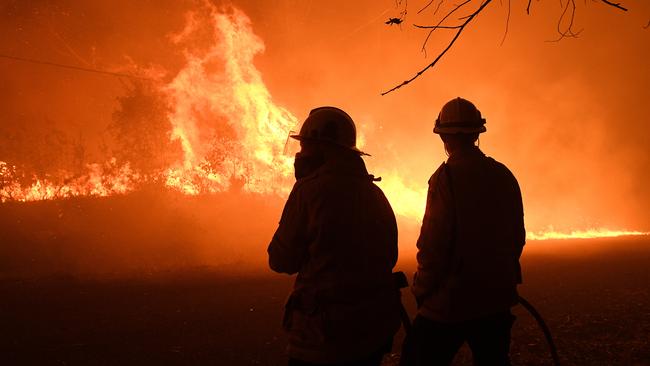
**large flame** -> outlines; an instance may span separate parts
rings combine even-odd
[[[170,82],[158,85],[157,89],[170,104],[168,119],[171,124],[173,140],[180,142],[183,152],[183,159],[152,176],[135,172],[128,163],[119,166],[114,157],[104,164],[88,164],[86,174],[76,175],[64,172],[57,177],[33,177],[30,184],[18,183],[31,177],[20,177],[14,166],[0,161],[0,201],[36,201],[81,196],[107,196],[131,192],[148,181],[154,181],[185,194],[194,195],[237,189],[262,194],[286,194],[292,185],[292,158],[283,153],[289,131],[296,127],[299,120],[287,110],[275,104],[254,63],[254,57],[264,50],[264,42],[254,34],[248,17],[237,9],[220,10],[206,2],[204,11],[188,13],[186,27],[169,38],[176,46],[185,49],[186,63]],[[422,219],[426,197],[426,186],[410,184],[396,169],[384,175],[380,183],[398,216],[416,223]],[[648,235],[642,232],[599,229],[568,232],[557,232],[552,229],[528,233],[529,240],[608,237],[626,235]],[[197,38],[202,46],[196,48]]]
[[[241,12],[233,8],[229,14],[221,13],[209,5],[209,15],[202,25],[198,15],[188,16],[188,22],[184,30],[173,38],[174,43],[181,43],[207,25],[215,40],[210,48],[194,55],[191,50],[187,50],[187,64],[164,89],[171,97],[174,107],[170,119],[173,126],[173,138],[181,141],[184,153],[184,161],[182,166],[171,168],[167,173],[166,185],[190,194],[213,192],[228,189],[234,180],[240,180],[245,190],[260,193],[274,193],[287,191],[290,183],[288,179],[292,174],[292,160],[282,152],[290,130],[296,126],[298,120],[287,110],[274,104],[270,94],[253,62],[255,55],[264,50],[264,43],[252,32],[250,20]],[[222,153],[219,168],[206,158],[210,152],[209,138]],[[232,129],[234,136],[202,136],[202,132],[213,129],[223,131],[222,124]],[[214,72],[214,65],[224,65],[223,72]]]
[[[291,188],[292,158],[282,153],[289,133],[299,122],[289,111],[273,103],[271,96],[253,62],[254,57],[265,49],[262,40],[253,33],[249,18],[239,10],[232,8],[222,13],[206,2],[203,14],[189,13],[185,29],[171,37],[172,42],[181,47],[186,43],[191,44],[195,37],[204,37],[206,32],[211,36],[210,48],[198,50],[186,49],[186,64],[169,83],[158,86],[160,92],[167,97],[171,105],[169,119],[172,125],[172,139],[180,141],[184,156],[183,161],[161,172],[155,177],[146,177],[132,171],[128,163],[118,167],[114,158],[105,164],[89,164],[86,174],[74,177],[65,171],[55,179],[35,177],[30,185],[20,185],[14,166],[0,161],[0,201],[31,201],[84,196],[105,196],[127,193],[136,189],[145,179],[164,182],[167,187],[192,195],[219,192],[234,188],[257,193],[285,193]]]

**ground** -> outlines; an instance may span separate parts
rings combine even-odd
[[[286,338],[280,328],[282,306],[292,282],[291,277],[271,273],[263,269],[246,273],[233,273],[219,268],[201,267],[122,277],[89,279],[65,274],[27,278],[5,278],[0,281],[0,356],[3,365],[281,365],[286,363],[284,352]],[[650,240],[628,239],[544,242],[531,242],[522,260],[525,282],[519,290],[544,316],[556,340],[563,365],[650,365]],[[541,332],[530,316],[519,306],[513,310],[518,318],[513,329],[511,355],[514,365],[551,365],[550,356]],[[394,353],[387,357],[385,365],[396,364],[402,335],[401,331],[395,342]],[[455,365],[471,365],[471,357],[465,347],[455,360]],[[405,259],[398,268],[412,274],[414,264]],[[407,307],[414,312],[414,305],[410,293],[404,292]]]

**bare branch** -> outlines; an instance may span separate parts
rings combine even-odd
[[[421,50],[427,58],[427,46],[433,32],[438,29],[444,29],[455,30],[455,34],[447,45],[437,56],[434,60],[423,68],[410,78],[386,91],[380,93],[386,95],[412,82],[438,63],[453,46],[465,28],[472,22],[475,17],[485,9],[493,0],[457,0],[461,3],[452,5],[450,10],[434,25],[424,25],[412,24],[416,28],[429,30],[422,44]],[[576,0],[559,0],[561,12],[561,14],[557,22],[557,34],[560,36],[554,40],[550,40],[545,42],[558,42],[565,38],[577,38],[583,30],[575,30],[576,24]],[[449,18],[468,3],[479,4],[478,8],[473,12],[463,14],[455,19],[458,25],[443,25]],[[591,0],[589,1],[603,3],[607,6],[615,8],[624,11],[629,11],[619,0]],[[509,24],[512,13],[512,1],[508,0],[508,5],[506,21],[504,33],[500,44],[503,45],[509,32]],[[435,0],[427,0],[425,6],[418,11],[418,15],[432,6]],[[530,15],[533,0],[527,0],[526,13]],[[433,14],[436,15],[445,0],[439,0],[436,8]],[[396,4],[400,5],[403,2],[406,7],[406,0],[396,0]],[[646,29],[650,28],[650,20],[643,28]],[[589,0],[584,0],[585,4]]]
[[[417,28],[424,29],[457,29],[461,27],[461,25],[455,26],[426,26],[414,24],[413,26]]]
[[[426,5],[417,12],[417,14],[419,14],[425,10],[432,4],[434,0],[430,0]],[[433,13],[433,15],[436,15],[441,6],[444,1],[445,0],[440,0]]]
[[[502,46],[505,40],[508,33],[510,17],[511,13],[511,0],[508,0],[508,10],[507,14],[506,23],[504,34],[500,44],[500,46]]]
[[[568,0],[559,19],[557,25],[557,32],[559,33],[559,37],[556,39],[548,41],[546,42],[558,42],[565,38],[577,38],[582,31],[582,30],[575,32],[573,29],[574,22],[576,9],[575,0]],[[569,18],[569,23],[567,27],[562,31],[562,25],[563,21],[567,15],[568,10],[570,5],[572,9]]]
[[[573,38],[577,38],[582,31],[582,30],[577,31],[577,32],[573,30],[574,23],[576,10],[575,0],[567,0],[566,6],[564,4],[564,9],[558,21],[557,28],[559,35],[557,39],[546,42],[558,42],[567,37]],[[609,0],[591,0],[594,1],[599,1],[604,3],[608,5],[622,10],[627,12],[627,8],[623,7],[620,3],[615,3]],[[571,6],[571,12],[569,16],[569,24],[563,31],[562,26],[564,20],[567,16],[569,6]],[[531,1],[529,0],[529,6]],[[561,5],[562,1],[560,0]]]
[[[419,14],[426,9],[432,4],[434,0],[430,0],[426,5],[417,12],[417,14]]]
[[[624,11],[628,11],[628,9],[620,5],[622,4],[618,3],[614,3],[608,0],[601,0],[602,2],[606,4],[622,10]]]
[[[436,28],[437,27],[441,25],[444,21],[456,11],[468,3],[472,1],[473,0],[467,0],[462,3],[458,5],[444,16],[437,24],[436,27],[433,27],[428,34],[423,43],[421,51],[425,53],[425,58],[426,56],[426,45],[431,35]]]
[[[469,23],[480,13],[481,13],[486,6],[491,3],[492,0],[485,0],[476,11],[469,16],[466,20],[460,27],[450,42],[444,50],[437,56],[435,60],[419,71],[412,77],[395,86],[387,91],[381,93],[382,96],[392,92],[408,84],[416,79],[429,69],[437,64],[437,63],[449,50],[460,36],[462,32]],[[464,3],[459,6],[461,6],[470,1],[469,0]],[[458,9],[458,6],[456,9],[452,10],[452,12]]]
[[[436,15],[441,7],[442,3],[443,5],[444,0],[441,0],[438,4],[436,8],[433,13],[433,15]]]

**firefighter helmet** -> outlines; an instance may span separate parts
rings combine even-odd
[[[300,141],[318,141],[330,143],[350,149],[362,155],[368,155],[356,148],[356,127],[351,117],[345,112],[339,108],[328,106],[312,109],[309,115],[302,125],[299,134],[290,135],[290,137]]]
[[[446,103],[441,110],[435,124],[433,131],[435,134],[480,133],[487,131],[485,126],[486,120],[481,115],[480,111],[476,108],[474,104],[467,100],[458,97]]]

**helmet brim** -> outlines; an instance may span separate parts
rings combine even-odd
[[[371,156],[371,155],[360,150],[355,146],[351,147],[340,144],[333,141],[320,139],[316,139],[302,136],[298,134],[293,134],[295,135],[290,135],[288,136],[299,141],[325,142],[326,143],[332,144],[338,146],[351,150],[363,156]]]
[[[462,134],[481,133],[486,132],[486,126],[475,127],[469,128],[471,127],[448,127],[436,126],[433,130],[434,133],[439,134]]]

